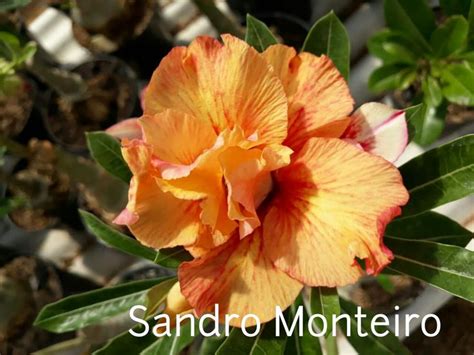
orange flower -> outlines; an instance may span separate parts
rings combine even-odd
[[[264,322],[273,318],[276,304],[285,309],[292,303],[304,285],[335,287],[355,282],[364,272],[355,259],[365,260],[367,273],[377,273],[390,262],[392,255],[383,244],[382,238],[386,224],[400,213],[400,207],[408,201],[408,195],[398,171],[388,160],[394,161],[406,147],[407,133],[404,113],[377,103],[365,104],[350,117],[354,104],[347,85],[329,58],[296,51],[283,45],[273,45],[261,54],[242,41],[229,35],[223,35],[223,44],[212,38],[200,37],[186,47],[176,47],[161,62],[154,74],[144,96],[144,115],[137,121],[127,121],[112,129],[123,137],[123,155],[133,173],[127,207],[117,218],[116,223],[126,224],[141,243],[157,249],[183,245],[196,258],[179,266],[178,273],[182,294],[198,316],[207,312],[218,302],[221,312],[240,314],[254,313]]]

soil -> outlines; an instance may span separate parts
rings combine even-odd
[[[2,301],[2,318],[0,328],[0,354],[6,354],[25,355],[49,345],[56,336],[32,326],[33,321],[38,313],[46,304],[56,301],[62,297],[62,288],[58,276],[53,268],[42,263],[32,257],[21,256],[14,259],[0,269],[0,297]]]
[[[103,130],[115,123],[119,118],[128,118],[134,106],[136,93],[135,82],[130,73],[126,72],[125,68],[121,62],[112,60],[100,60],[79,66],[74,72],[79,73],[88,86],[86,99],[73,102],[53,94],[49,106],[46,124],[51,134],[57,142],[69,148],[86,149],[85,132]]]
[[[364,308],[371,310],[377,313],[389,313],[394,312],[394,308],[397,304],[401,308],[407,305],[415,298],[419,295],[424,288],[423,284],[419,281],[406,276],[389,276],[389,279],[394,288],[391,293],[383,289],[379,282],[373,278],[362,279],[350,292],[350,296],[353,302]]]
[[[70,201],[71,195],[71,183],[69,177],[65,174],[58,171],[56,167],[57,158],[54,147],[49,141],[40,141],[36,139],[32,139],[29,143],[28,148],[30,152],[29,158],[13,175],[12,179],[8,185],[7,194],[11,196],[22,197],[28,202],[25,206],[15,210],[9,214],[10,219],[18,226],[23,229],[30,231],[35,231],[44,229],[58,223],[67,211],[66,207]]]
[[[416,355],[432,354],[441,355],[470,355],[474,353],[474,304],[458,298],[454,298],[439,311],[436,313],[441,322],[441,332],[435,337],[425,337],[420,329],[405,340],[405,345]],[[426,327],[427,331],[432,333],[436,328],[436,323],[431,317],[427,322]]]
[[[117,16],[109,20],[106,25],[99,29],[92,30],[84,28],[77,22],[73,22],[73,32],[78,42],[89,49],[94,52],[104,52],[108,53],[117,49],[127,41],[142,34],[148,26],[153,15],[156,2],[152,0],[125,0],[123,11]],[[104,37],[106,42],[110,41],[112,43],[105,43],[95,36],[100,35]]]
[[[7,96],[0,94],[0,135],[10,137],[14,137],[20,134],[27,122],[31,113],[34,101],[34,97],[32,94],[32,88],[29,84],[25,82],[22,89],[20,89],[16,95]]]

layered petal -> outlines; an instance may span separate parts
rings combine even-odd
[[[386,105],[379,103],[372,102],[363,105],[352,114],[350,124],[341,138],[349,139],[358,144],[365,150],[382,157],[391,162],[396,161],[405,149],[408,143],[408,130],[404,111],[393,109]]]
[[[303,53],[297,54],[293,48],[282,45],[272,45],[262,55],[272,67],[283,84],[288,100],[289,109],[288,114],[289,123],[288,136],[284,143],[295,150],[300,149],[309,138],[318,136],[327,137],[339,137],[345,130],[349,122],[347,118],[353,108],[353,101],[346,83],[330,59],[325,56],[318,57],[309,53]]]
[[[302,284],[274,267],[263,251],[263,245],[260,231],[258,228],[253,234],[242,240],[236,235],[225,244],[190,262],[183,263],[180,267],[178,273],[182,292],[198,316],[213,310],[215,304],[219,304],[219,309],[224,321],[224,314],[236,314],[242,317],[249,313],[254,313],[263,322],[269,321],[275,317],[275,306],[279,305],[283,309],[287,308],[294,300],[302,288]],[[240,326],[240,319],[232,319],[230,324],[234,326]],[[247,326],[253,325],[248,322]]]
[[[239,126],[243,129],[247,137],[255,133],[263,143],[281,143],[287,135],[287,100],[281,83],[258,52],[243,41],[229,35],[222,35],[224,45],[209,37],[198,37],[187,47],[178,47],[173,49],[161,62],[154,74],[146,91],[144,101],[144,110],[146,115],[153,115],[167,109],[174,109],[198,118],[209,120],[217,133]]]
[[[151,116],[144,115],[140,120],[143,130],[144,138],[145,142],[151,146],[154,156],[158,159],[164,162],[180,165],[190,165],[206,150],[213,146],[217,137],[209,121],[197,118],[181,112],[173,110],[166,110],[162,112]]]
[[[264,237],[266,250],[277,267],[286,272],[291,276],[310,286],[340,286],[355,282],[362,272],[355,258],[366,259],[367,272],[379,272],[391,259],[391,253],[383,246],[382,238],[385,225],[400,212],[400,206],[407,202],[408,195],[398,171],[393,165],[381,158],[363,151],[339,139],[327,138],[314,138],[309,140],[303,149],[293,157],[292,163],[275,174],[276,192],[263,222]]]
[[[171,247],[179,245],[189,245],[195,242],[200,230],[199,216],[200,210],[197,202],[176,199],[172,194],[161,191],[156,181],[158,175],[151,166],[151,148],[139,140],[125,143],[121,152],[134,175],[132,179],[129,191],[129,201],[125,209],[114,222],[126,224],[138,240],[143,244],[157,249]]]
[[[228,215],[230,219],[239,221],[239,225],[240,237],[242,238],[248,235],[261,224],[257,212],[257,208],[270,192],[273,186],[272,181],[271,172],[289,164],[292,151],[287,147],[280,145],[271,145],[261,149],[253,148],[255,149],[246,150],[238,146],[229,148],[220,154],[219,159],[222,166],[227,189],[227,193]]]

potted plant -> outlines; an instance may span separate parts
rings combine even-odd
[[[26,62],[30,60],[34,55],[36,51],[36,46],[34,42],[30,42],[22,44],[17,36],[10,32],[2,31],[0,34],[0,134],[12,137],[18,136],[22,131],[28,121],[33,107],[35,96],[35,88],[31,80],[28,80],[26,76],[19,73],[25,66]]]
[[[423,145],[428,145],[434,142],[443,132],[445,126],[473,120],[474,90],[472,84],[474,76],[473,62],[474,52],[472,21],[474,14],[474,7],[470,5],[471,1],[440,1],[441,7],[433,10],[425,0],[415,3],[399,0],[386,0],[384,4],[385,12],[386,28],[372,37],[368,44],[370,52],[382,61],[382,65],[371,74],[368,86],[377,93],[392,92],[395,103],[401,107],[421,103],[425,105],[423,117],[415,124],[419,127],[415,141]]]

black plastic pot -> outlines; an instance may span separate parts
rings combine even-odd
[[[87,148],[84,134],[88,131],[103,130],[119,121],[130,117],[139,110],[138,101],[138,89],[136,79],[136,75],[130,67],[120,60],[114,57],[104,56],[78,66],[71,70],[71,71],[80,75],[84,80],[89,81],[95,78],[99,75],[109,75],[113,76],[101,90],[105,92],[116,89],[120,86],[123,91],[128,93],[128,98],[124,102],[120,103],[120,92],[112,98],[114,100],[109,107],[100,97],[88,96],[92,93],[87,90],[85,99],[75,102],[72,105],[76,111],[74,121],[81,121],[77,126],[78,128],[71,134],[72,127],[65,118],[65,113],[59,106],[60,98],[57,93],[51,90],[46,93],[44,109],[42,113],[44,124],[51,140],[71,152],[81,154],[87,153]],[[96,113],[104,108],[109,110],[107,117],[97,123],[92,122],[91,117],[100,113]],[[94,103],[99,110],[91,109],[88,114],[81,113],[83,109],[90,107]],[[80,135],[79,142],[76,140]]]

